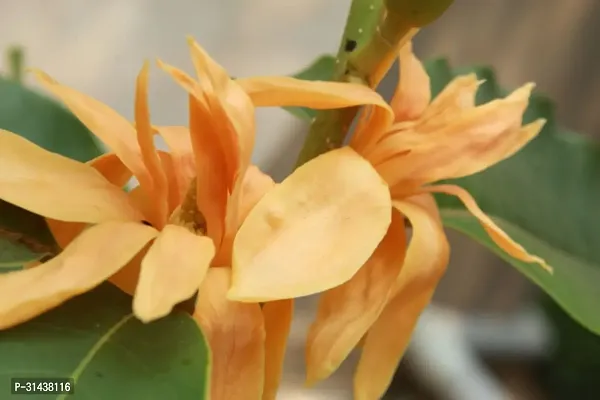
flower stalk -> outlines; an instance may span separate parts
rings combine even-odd
[[[375,88],[392,65],[398,53],[399,48],[414,36],[418,29],[436,20],[452,4],[453,0],[353,0],[351,5],[343,35],[336,59],[336,67],[332,80],[339,82],[353,82]],[[343,109],[319,111],[311,124],[310,129],[297,161],[296,168],[315,157],[342,145],[359,108],[353,107]]]

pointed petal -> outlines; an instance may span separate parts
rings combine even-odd
[[[181,126],[161,126],[155,128],[158,132],[165,142],[169,150],[167,156],[171,159],[173,171],[173,179],[168,182],[174,188],[169,190],[175,192],[174,204],[181,204],[192,180],[196,175],[195,157],[193,151],[189,128]]]
[[[401,269],[405,251],[406,239],[404,217],[395,211],[392,216],[392,222],[386,235],[364,266],[346,283],[321,294],[316,319],[309,329],[306,352],[307,384],[311,385],[328,377],[339,367],[377,319],[387,302]]]
[[[204,277],[216,250],[211,240],[207,237],[199,236],[182,227],[173,225],[166,225],[152,245],[141,263],[141,271],[133,302],[134,313],[142,322],[149,322],[168,315],[175,305],[193,296],[198,289]]]
[[[437,185],[423,188],[424,191],[436,193],[443,193],[455,196],[461,200],[470,213],[479,220],[485,230],[496,244],[509,255],[519,260],[530,263],[536,263],[549,272],[552,272],[552,268],[541,258],[530,254],[521,246],[515,242],[480,209],[474,199],[467,191],[460,187],[453,185]]]
[[[132,124],[110,107],[88,96],[66,86],[62,85],[46,74],[36,70],[35,74],[39,82],[48,90],[63,101],[70,110],[84,125],[113,151],[133,173],[138,179],[141,185],[152,188],[152,182],[151,177],[142,160],[141,151],[137,139],[136,131]]]
[[[148,102],[148,63],[146,62],[142,68],[138,75],[136,84],[135,113],[136,132],[142,159],[146,169],[152,181],[152,186],[147,188],[147,195],[153,200],[154,205],[150,219],[157,228],[162,229],[167,219],[167,183],[165,174],[162,168],[160,160],[154,145],[154,139],[153,130],[150,122],[150,118]]]
[[[532,85],[526,85],[506,98],[489,103],[455,116],[455,120],[434,133],[427,135],[417,131],[399,132],[395,138],[389,137],[384,140],[396,140],[396,146],[402,146],[410,151],[379,162],[378,157],[370,154],[369,158],[376,166],[377,170],[390,186],[398,185],[410,191],[415,186],[445,179],[463,177],[481,171],[513,154],[537,135],[544,122],[539,120],[521,129],[519,128],[523,113],[527,106]],[[378,146],[390,146],[381,142]]]
[[[367,335],[354,378],[355,400],[369,400],[381,398],[387,389],[408,344],[414,328],[422,311],[429,303],[436,287],[446,268],[449,257],[449,247],[441,223],[436,217],[436,210],[423,206],[421,202],[407,200],[393,203],[412,223],[413,231],[403,267],[396,283],[395,295],[387,305]]]
[[[7,131],[0,130],[0,170],[5,172],[0,177],[0,198],[6,201],[48,218],[66,221],[95,223],[111,220],[140,220],[140,214],[128,201],[126,193],[109,182],[92,167],[45,150],[19,136]]]
[[[385,234],[391,220],[391,203],[388,188],[369,163],[348,146],[319,156],[299,168],[280,184],[266,194],[246,218],[235,239],[233,253],[233,284],[228,296],[232,299],[247,301],[265,301],[304,296],[326,290],[348,281],[369,258]]]
[[[158,233],[155,229],[138,223],[128,222],[107,222],[89,228],[80,235],[60,254],[48,262],[34,268],[0,275],[0,329],[8,328],[32,318],[59,305],[70,298],[93,288],[107,279],[130,260],[148,242]]]
[[[332,109],[371,104],[382,108],[391,111],[383,98],[370,88],[358,84],[320,81],[310,81],[289,77],[269,77],[238,78],[235,82],[242,87],[252,100],[256,107],[279,107],[290,106],[309,107],[315,109]]]
[[[277,394],[283,371],[283,366],[287,345],[288,338],[292,321],[294,306],[294,299],[287,299],[264,303],[262,310],[264,321],[266,334],[265,343],[265,380],[262,400],[276,400]]]
[[[483,81],[478,80],[476,73],[469,74],[457,77],[451,81],[431,103],[427,110],[422,114],[421,118],[423,127],[422,129],[426,132],[432,131],[447,123],[457,113],[475,107],[476,92]]]
[[[390,104],[395,115],[395,122],[418,119],[428,107],[431,97],[429,76],[426,71],[423,65],[414,54],[412,48],[412,43],[409,42],[401,49],[399,59],[400,65],[399,72],[400,70],[399,82]]]
[[[227,208],[228,186],[229,180],[226,163],[221,149],[214,137],[215,132],[212,126],[211,116],[194,97],[190,95],[190,128],[192,144],[194,149],[197,179],[197,190],[196,199],[199,211],[203,214],[207,223],[207,234],[218,247],[222,241]]]
[[[260,400],[263,390],[265,361],[264,356],[264,349],[265,331],[262,313],[259,304],[247,304],[228,301],[225,296],[230,283],[231,272],[229,268],[210,268],[199,290],[194,317],[205,335],[211,350],[211,398],[222,400],[235,400],[239,399]]]

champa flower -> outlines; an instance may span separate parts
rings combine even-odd
[[[274,105],[310,106],[317,109],[360,105],[364,102],[384,103],[377,94],[361,86],[324,82],[307,82],[290,78],[246,79],[239,85],[195,43],[190,40],[191,53],[198,80],[194,80],[181,71],[161,63],[162,67],[189,92],[190,127],[151,127],[147,99],[147,66],[140,72],[137,82],[134,126],[106,105],[61,84],[41,72],[37,74],[43,85],[63,101],[70,109],[112,152],[87,163],[80,163],[47,151],[10,132],[0,130],[0,167],[7,172],[0,177],[0,198],[46,217],[56,239],[64,250],[52,260],[21,271],[0,275],[0,328],[7,328],[29,319],[108,279],[123,290],[134,295],[134,314],[145,322],[168,314],[176,304],[190,297],[199,289],[194,316],[205,334],[212,350],[211,391],[214,399],[227,398],[274,398],[279,381],[293,304],[291,300],[269,302],[262,306],[228,301],[225,295],[230,285],[231,248],[235,232],[252,207],[275,183],[249,163],[254,143],[254,106],[251,101],[266,95]],[[154,133],[161,134],[170,151],[156,151],[152,142]],[[121,189],[133,175],[140,185],[128,193]]]
[[[354,379],[356,400],[379,399],[387,388],[407,345],[419,315],[427,305],[448,263],[449,249],[432,192],[456,195],[480,222],[496,244],[513,257],[550,269],[541,258],[530,255],[511,239],[484,214],[465,190],[453,185],[428,185],[440,180],[474,174],[512,155],[538,134],[544,124],[543,119],[521,127],[521,121],[533,85],[527,84],[506,97],[475,108],[474,99],[479,83],[474,74],[460,77],[451,82],[437,98],[430,102],[429,78],[421,63],[413,54],[410,43],[400,51],[401,75],[390,109],[377,103],[363,114],[349,146],[322,155],[302,166],[262,199],[250,213],[236,236],[233,255],[233,281],[229,298],[242,301],[265,301],[302,296],[327,290],[321,296],[316,320],[310,329],[307,344],[307,373],[309,383],[327,378],[363,339],[362,353]],[[412,237],[406,250],[405,217],[413,224]],[[381,110],[394,112],[374,121],[373,114]]]

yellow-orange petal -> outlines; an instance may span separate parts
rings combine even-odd
[[[230,282],[231,269],[227,268],[209,268],[205,278],[199,290],[195,311],[193,315],[205,336],[211,351],[211,375],[210,387],[211,399],[220,400],[261,400],[264,382],[264,368],[265,364],[264,351],[265,331],[263,318],[259,304],[247,304],[229,301],[225,298]]]
[[[401,49],[399,58],[400,68],[399,82],[392,99],[390,103],[395,116],[395,122],[407,121],[416,119],[421,116],[428,106],[431,98],[430,83],[430,79],[423,65],[414,54],[412,50],[412,42],[408,42]]]
[[[145,188],[148,196],[152,199],[154,206],[152,210],[152,215],[149,216],[150,220],[158,229],[162,229],[167,220],[167,180],[154,144],[154,135],[150,120],[150,115],[148,101],[148,64],[146,61],[143,66],[138,75],[136,83],[135,102],[135,128],[142,160],[149,175],[153,186]]]
[[[454,78],[433,100],[429,106],[421,116],[421,127],[424,132],[430,132],[447,123],[459,112],[475,107],[475,102],[477,90],[483,81],[478,79],[476,73],[472,73]]]
[[[167,157],[171,159],[173,171],[173,180],[169,182],[170,192],[174,192],[174,204],[181,204],[192,180],[196,175],[195,157],[193,151],[189,128],[182,126],[159,126],[155,128],[166,144],[169,150]]]
[[[400,147],[405,140],[409,151],[378,163],[373,154],[369,157],[381,175],[391,187],[397,185],[411,190],[407,183],[425,184],[445,179],[465,176],[478,172],[511,155],[538,134],[543,124],[542,119],[520,130],[519,125],[528,103],[528,97],[534,85],[525,85],[504,99],[496,100],[479,107],[468,110],[454,116],[453,120],[440,127],[438,131],[427,134],[418,131],[400,132],[395,137],[388,137],[377,146],[386,146],[385,141],[396,140]]]
[[[307,384],[311,385],[330,376],[335,371],[357,345],[378,317],[387,303],[401,270],[405,252],[406,240],[404,216],[395,211],[392,216],[392,221],[386,235],[373,254],[361,269],[346,283],[322,293],[319,301],[316,319],[309,329],[306,350]]]
[[[108,153],[97,157],[87,163],[104,176],[109,182],[118,187],[123,187],[133,177],[131,172],[114,153]],[[48,226],[60,248],[64,249],[73,239],[83,231],[88,224],[82,223],[61,221],[47,218],[47,222]]]
[[[304,296],[326,290],[348,281],[369,258],[385,234],[391,221],[391,202],[388,188],[371,165],[351,148],[345,147],[324,154],[305,164],[265,195],[249,214],[239,230],[234,242],[233,255],[233,283],[228,295],[230,299],[246,301],[266,301]]]
[[[175,305],[193,296],[198,289],[206,273],[215,252],[214,244],[210,238],[196,235],[183,227],[169,224],[165,226],[148,251],[141,264],[141,271],[133,302],[133,309],[136,316],[144,322],[149,322],[168,315]]]
[[[108,278],[135,256],[158,232],[152,228],[135,222],[106,222],[89,228],[80,235],[59,255],[42,265],[29,269],[0,275],[0,329],[4,329],[28,320],[46,311],[59,305],[70,298],[93,288]]]
[[[443,193],[455,196],[460,199],[471,214],[479,220],[485,230],[496,244],[509,255],[519,260],[529,263],[537,263],[548,272],[552,273],[553,269],[541,258],[537,256],[529,254],[522,246],[515,242],[481,210],[471,195],[463,188],[453,185],[435,185],[421,189],[426,192]]]
[[[119,157],[114,153],[107,153],[86,162],[106,178],[112,184],[119,187],[123,187],[128,183],[132,176],[132,172],[128,169]]]
[[[251,165],[246,171],[243,181],[239,213],[239,223],[238,228],[242,224],[245,219],[254,206],[260,201],[265,194],[275,186],[273,179],[268,175],[262,172],[258,167]]]
[[[140,220],[140,214],[130,203],[125,192],[110,183],[92,167],[48,151],[11,132],[0,130],[0,172],[0,198],[8,202],[45,217],[64,221],[96,223],[111,220]]]
[[[387,389],[409,342],[411,335],[421,313],[429,303],[436,287],[446,268],[449,257],[449,247],[441,224],[436,215],[437,210],[423,206],[422,202],[407,200],[394,202],[394,206],[411,221],[413,228],[412,237],[406,255],[404,264],[396,282],[395,294],[371,328],[366,338],[354,377],[354,399],[359,400],[371,400],[381,398]]]
[[[222,243],[214,260],[212,265],[231,265],[231,258],[233,242],[235,236],[239,228],[251,210],[262,198],[265,194],[275,186],[275,184],[271,177],[265,174],[256,166],[250,165],[246,171],[240,187],[239,196],[239,201],[236,202],[231,196],[229,200],[227,217],[231,219],[237,219],[234,221],[229,221]],[[235,214],[231,209],[238,203],[238,210]],[[237,222],[234,226],[233,222]]]
[[[265,379],[262,400],[276,400],[283,370],[283,365],[287,346],[287,342],[291,326],[294,308],[294,299],[286,299],[264,303],[262,310],[264,321],[266,334],[265,343]]]
[[[135,129],[132,124],[110,107],[86,95],[66,86],[62,85],[46,74],[40,71],[34,71],[38,81],[48,90],[56,96],[60,98],[76,117],[95,135],[113,151],[133,173],[142,185],[148,188],[152,188],[152,179],[142,159],[140,147],[138,143]]]

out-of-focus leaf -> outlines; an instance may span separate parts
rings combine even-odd
[[[513,259],[498,248],[457,199],[441,194],[438,199],[445,225],[461,232],[487,247],[512,265],[544,290],[570,315],[593,332],[600,334],[600,247],[597,242],[600,237],[600,145],[582,135],[563,130],[556,123],[551,101],[534,93],[524,119],[525,123],[541,117],[548,121],[539,136],[513,157],[476,175],[452,181],[468,190],[486,213],[497,221],[512,237],[529,251],[545,259],[554,269],[554,274],[550,275],[535,264],[526,264]],[[492,70],[488,68],[469,68],[452,71],[444,61],[438,60],[427,64],[435,96],[455,74],[476,72],[479,78],[486,79],[477,96],[478,104],[506,94],[498,86]]]
[[[142,323],[131,314],[131,298],[106,282],[94,290],[69,301],[60,307],[22,325],[0,332],[0,385],[6,392],[10,386],[10,378],[21,377],[41,378],[48,377],[75,379],[74,394],[64,398],[85,399],[143,399],[147,400],[182,399],[207,399],[209,360],[209,349],[197,324],[188,313],[175,312],[164,318],[149,324]],[[56,395],[36,397],[56,399]]]
[[[101,154],[101,149],[85,126],[67,110],[59,104],[17,83],[0,77],[0,129],[11,131],[20,135],[46,149],[80,161],[87,161]],[[56,244],[43,218],[0,200],[0,264],[12,265],[38,259],[56,248]]]

